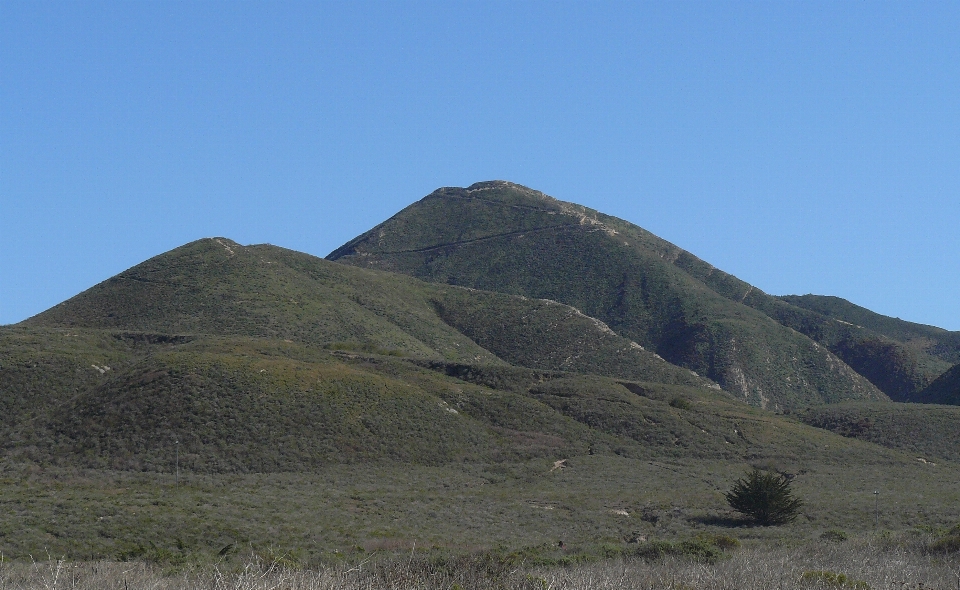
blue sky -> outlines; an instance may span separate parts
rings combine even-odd
[[[927,2],[624,2],[44,2],[0,1],[0,324],[21,321],[153,255],[202,237],[223,235],[242,243],[270,243],[322,256],[436,188],[504,178],[630,220],[772,294],[835,294],[885,314],[960,331],[960,4]]]

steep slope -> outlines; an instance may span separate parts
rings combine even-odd
[[[960,363],[960,332],[945,330],[937,327],[910,322],[881,315],[839,297],[811,295],[796,296],[796,294],[779,298],[791,304],[855,326],[861,327],[906,345],[918,351],[935,357],[951,364]]]
[[[614,331],[678,365],[714,379],[741,398],[761,407],[788,408],[847,399],[886,399],[885,395],[826,348],[743,303],[754,290],[747,285],[734,296],[732,283],[724,289],[707,281],[715,272],[688,253],[630,223],[509,183],[497,181],[476,184],[466,189],[444,187],[331,253],[328,258],[345,264],[404,273],[435,282],[559,301],[603,321]]]
[[[957,364],[938,378],[927,387],[915,396],[915,401],[921,403],[925,403],[955,405],[960,405],[960,364]]]
[[[912,401],[915,395],[950,366],[949,362],[931,354],[917,346],[897,340],[881,332],[789,303],[794,299],[774,297],[722,271],[686,252],[681,252],[676,257],[674,263],[721,295],[760,311],[784,326],[797,331],[824,346],[895,401]],[[882,316],[873,313],[877,320],[870,325],[883,325]]]

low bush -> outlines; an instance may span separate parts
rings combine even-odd
[[[705,538],[700,537],[673,543],[666,541],[651,541],[640,544],[635,551],[636,556],[650,560],[660,559],[667,556],[686,558],[699,562],[710,563],[715,563],[723,557],[723,550],[714,543]]]
[[[841,543],[848,540],[848,535],[844,531],[837,529],[832,529],[823,532],[820,536],[820,539],[832,542]]]
[[[802,574],[800,582],[804,585],[808,585],[819,588],[831,588],[861,590],[870,590],[870,586],[867,582],[860,580],[855,580],[844,574],[830,571],[820,570],[807,571]]]
[[[937,539],[928,545],[928,551],[935,553],[953,553],[960,552],[960,525],[956,525],[944,534],[940,535]]]

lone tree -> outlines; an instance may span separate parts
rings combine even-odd
[[[730,506],[735,510],[750,517],[758,524],[765,526],[785,524],[795,520],[803,503],[798,498],[794,497],[790,489],[791,481],[784,476],[765,472],[755,468],[742,478],[736,481],[733,487],[725,496]]]

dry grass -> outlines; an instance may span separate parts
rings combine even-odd
[[[902,549],[882,550],[870,547],[850,548],[830,545],[817,548],[745,550],[724,561],[713,565],[674,560],[666,560],[651,565],[640,561],[626,561],[592,564],[581,568],[550,571],[545,576],[548,587],[569,589],[604,588],[643,589],[753,590],[788,589],[808,590],[818,588],[873,590],[935,588],[946,590],[960,587],[960,558],[944,559]]]
[[[850,543],[826,544],[795,548],[747,548],[714,565],[679,559],[650,562],[637,559],[611,560],[574,566],[541,568],[513,564],[484,555],[451,559],[393,559],[334,566],[317,570],[298,570],[251,559],[243,568],[229,571],[215,566],[172,573],[145,563],[92,562],[78,563],[55,561],[32,563],[0,563],[0,590],[52,590],[56,589],[103,590],[155,589],[160,590],[365,590],[501,588],[534,589],[623,589],[728,590],[811,589],[862,590],[937,588],[943,590],[960,588],[960,555],[936,556],[908,547]]]

